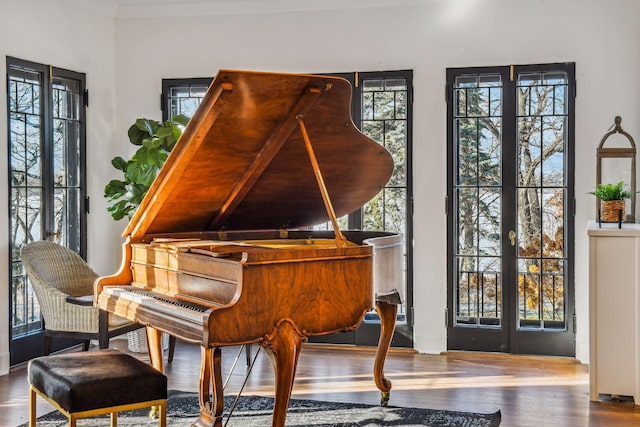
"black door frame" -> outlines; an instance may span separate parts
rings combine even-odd
[[[40,142],[42,155],[40,161],[42,165],[42,186],[44,190],[42,196],[42,207],[50,213],[45,214],[41,220],[40,239],[52,239],[51,231],[53,226],[54,193],[53,170],[53,125],[54,115],[51,96],[53,88],[51,83],[54,77],[60,77],[79,81],[79,92],[84,97],[79,108],[80,133],[78,165],[80,169],[79,179],[80,193],[79,198],[80,218],[78,219],[79,239],[76,243],[80,250],[79,254],[86,260],[88,200],[86,196],[86,75],[81,73],[11,57],[6,57],[7,81],[7,90],[9,89],[10,71],[11,67],[21,67],[39,74],[42,87],[42,95],[39,106],[43,120],[41,125],[42,133]],[[14,311],[12,294],[13,290],[14,261],[13,254],[15,250],[14,243],[10,240],[9,263],[11,267],[9,273],[9,320],[8,325],[10,352],[10,365],[13,366],[42,355],[44,336],[44,321],[42,329],[25,333],[14,338],[12,329],[13,325],[12,315]],[[54,352],[80,343],[80,341],[71,339],[59,339],[53,341],[51,351]],[[8,125],[8,165],[11,166],[11,130]],[[10,96],[7,96],[7,123],[11,121]],[[9,232],[12,226],[11,201],[8,206]],[[9,197],[11,197],[11,167],[8,172]],[[22,271],[26,283],[26,274]]]
[[[575,63],[560,63],[494,67],[474,67],[447,69],[447,89],[446,93],[447,109],[447,233],[447,349],[452,350],[487,351],[520,354],[549,354],[574,357],[575,353],[575,306],[574,253],[575,179],[574,175],[575,165]],[[453,112],[454,104],[452,83],[455,76],[466,74],[499,74],[504,82],[503,94],[510,92],[512,96],[503,95],[503,141],[507,142],[516,138],[516,78],[522,72],[566,71],[568,79],[567,108],[567,131],[566,152],[564,157],[567,188],[566,200],[564,206],[566,222],[564,238],[566,255],[568,262],[565,278],[565,332],[545,331],[527,327],[518,328],[519,312],[515,304],[518,299],[518,286],[506,286],[518,277],[516,262],[506,262],[517,258],[517,246],[509,245],[505,230],[516,230],[517,225],[516,216],[503,206],[516,206],[516,175],[517,149],[515,141],[510,148],[503,145],[501,161],[503,171],[509,171],[511,182],[502,182],[502,264],[501,272],[503,276],[501,297],[503,309],[503,324],[499,326],[473,327],[456,325],[455,287],[456,283],[454,228],[456,223],[454,184],[455,180],[455,139]]]

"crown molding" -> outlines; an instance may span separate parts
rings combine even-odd
[[[401,6],[426,3],[445,0],[108,0],[117,6],[115,14],[116,19],[126,19],[160,17],[199,16],[249,14],[261,14],[291,12],[352,9]]]

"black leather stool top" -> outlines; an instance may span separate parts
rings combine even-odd
[[[71,413],[162,399],[167,399],[167,377],[151,366],[127,354],[114,350],[99,350],[95,351],[63,354],[36,358],[29,362],[28,378],[31,385],[59,404],[64,409]]]

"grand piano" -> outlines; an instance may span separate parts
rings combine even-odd
[[[162,371],[161,333],[165,332],[202,347],[199,393],[200,415],[194,426],[222,426],[223,400],[220,350],[226,346],[256,343],[262,346],[273,362],[276,378],[273,426],[284,426],[302,343],[312,336],[355,330],[369,311],[376,309],[381,320],[381,334],[373,368],[374,382],[382,393],[382,405],[387,403],[392,383],[384,377],[384,364],[393,333],[402,278],[402,236],[383,232],[341,231],[337,218],[357,209],[383,189],[393,170],[392,157],[383,147],[359,132],[350,118],[351,87],[347,81],[337,77],[220,70],[200,105],[125,231],[121,267],[114,275],[98,278],[95,285],[96,303],[102,309],[146,325],[152,365]],[[310,226],[331,221],[333,231],[313,231]]]

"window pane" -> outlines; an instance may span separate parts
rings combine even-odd
[[[386,190],[385,189],[384,220],[384,225],[383,230],[403,234],[406,229],[406,213],[405,209],[406,203],[406,194],[404,188],[395,189],[391,188]]]
[[[191,84],[186,84],[170,87],[167,96],[167,101],[170,114],[169,118],[179,114],[182,114],[188,117],[192,117],[200,104],[208,88],[208,85],[200,83],[195,83]]]
[[[386,149],[391,153],[394,160],[394,172],[387,186],[406,186],[406,140],[407,132],[405,120],[389,120],[384,122],[385,132],[384,143]]]

